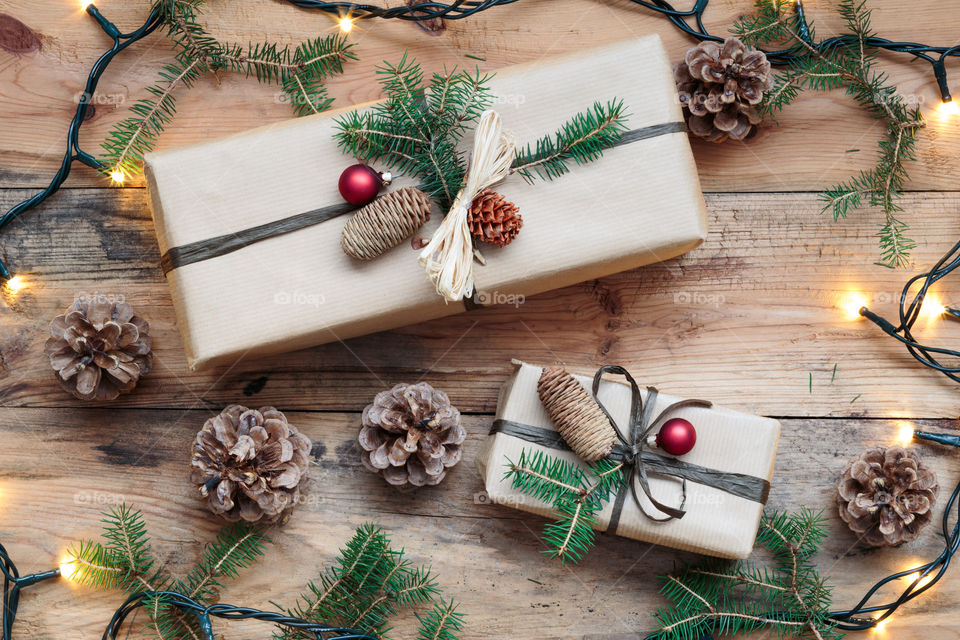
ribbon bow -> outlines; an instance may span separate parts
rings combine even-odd
[[[474,146],[466,173],[464,186],[458,193],[449,211],[437,231],[420,253],[419,262],[440,294],[448,301],[459,301],[473,294],[474,282],[472,266],[473,260],[473,243],[468,222],[468,209],[475,197],[484,189],[498,182],[507,176],[514,158],[515,140],[511,133],[503,131],[499,114],[492,110],[484,110],[474,131]]]
[[[656,418],[652,419],[658,393],[655,387],[647,387],[648,394],[645,405],[638,385],[630,373],[622,366],[608,365],[600,368],[594,376],[592,387],[593,398],[610,422],[621,444],[616,446],[609,457],[623,462],[630,491],[637,506],[646,517],[656,521],[664,521],[685,516],[686,482],[691,475],[676,466],[676,459],[645,451],[649,435],[658,431],[669,415],[678,409],[686,407],[711,407],[712,403],[704,400],[688,399],[678,401],[665,408]],[[607,373],[622,375],[631,387],[631,404],[627,435],[624,433],[597,396],[602,376]],[[682,502],[679,508],[671,507],[660,502],[652,495],[647,474],[647,465],[654,473],[682,479]],[[647,512],[640,500],[637,491],[637,482],[652,505],[668,517],[658,518]],[[625,490],[620,490],[614,508],[615,518],[619,519],[625,496]],[[616,531],[616,523],[612,519],[610,529]]]

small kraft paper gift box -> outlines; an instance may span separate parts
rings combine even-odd
[[[652,504],[641,487],[638,475],[626,475],[635,486],[639,506],[634,500],[629,484],[623,484],[616,497],[609,500],[595,516],[597,529],[625,537],[722,558],[741,559],[750,555],[772,478],[780,430],[778,421],[717,407],[688,405],[670,410],[664,416],[684,418],[696,427],[696,442],[691,451],[675,458],[658,449],[643,448],[650,496],[669,509],[683,508],[682,517],[668,518]],[[494,426],[477,462],[491,503],[509,506],[557,520],[555,506],[515,489],[508,475],[510,465],[543,451],[550,456],[586,468],[586,463],[570,450],[555,428],[537,393],[542,367],[515,361],[516,370],[501,390]],[[634,391],[621,378],[603,376],[595,398],[606,409],[610,418],[627,433]],[[645,409],[652,392],[654,399],[649,416],[657,416],[682,399],[642,387],[637,388]],[[573,376],[590,394],[592,377]],[[669,465],[677,465],[688,479],[684,485]],[[619,520],[611,527],[613,516]]]
[[[284,352],[389,329],[464,311],[468,306],[534,294],[675,257],[698,246],[706,236],[705,208],[668,58],[657,36],[647,36],[499,70],[489,82],[496,112],[521,146],[553,133],[561,122],[597,103],[622,100],[628,114],[622,139],[598,160],[584,166],[571,164],[571,171],[554,180],[530,184],[516,174],[497,184],[497,191],[521,207],[523,230],[508,247],[484,246],[485,266],[475,266],[476,294],[464,301],[448,303],[437,293],[407,241],[368,263],[357,261],[340,250],[340,234],[350,215],[316,215],[340,208],[349,211],[337,189],[340,172],[356,161],[337,148],[335,118],[351,110],[333,111],[260,128],[220,140],[146,155],[145,169],[161,254],[190,367],[194,369],[242,357]],[[445,214],[434,207],[432,218],[418,233],[429,238]],[[466,133],[461,148],[469,155],[471,132]],[[402,187],[405,177],[389,188]]]

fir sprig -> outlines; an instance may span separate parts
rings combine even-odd
[[[381,636],[388,631],[391,619],[403,610],[412,610],[419,622],[418,640],[455,640],[463,627],[464,615],[455,601],[444,599],[429,567],[415,565],[404,557],[404,551],[392,549],[389,537],[377,526],[369,524],[360,527],[342,550],[335,562],[318,580],[307,585],[308,590],[288,613],[311,622],[345,627]],[[77,583],[103,589],[122,589],[132,593],[174,591],[190,599],[211,605],[218,600],[223,578],[234,578],[262,557],[267,540],[256,526],[242,521],[222,528],[216,539],[205,547],[196,566],[181,580],[153,567],[155,563],[142,513],[123,505],[105,514],[103,541],[84,540],[71,547],[69,554],[70,578]],[[143,628],[144,636],[158,640],[201,640],[206,637],[198,625],[196,616],[185,614],[170,602],[169,595],[150,594],[143,603],[148,619]],[[296,640],[311,638],[315,636],[282,626],[274,636],[279,640]],[[415,609],[429,607],[425,613]]]
[[[492,102],[488,82],[492,76],[452,69],[433,75],[427,82],[419,64],[405,53],[398,64],[384,62],[378,70],[385,100],[362,112],[352,112],[338,118],[336,140],[343,151],[367,162],[383,162],[398,171],[422,180],[421,189],[434,198],[442,209],[448,209],[463,184],[466,168],[462,154],[456,147],[470,126]],[[542,138],[518,153],[510,171],[531,181],[536,177],[553,180],[569,171],[571,162],[583,164],[596,160],[619,140],[625,128],[625,108],[621,100],[612,100],[606,103],[595,102],[591,109],[576,114],[553,135]]]
[[[510,173],[517,173],[532,183],[534,174],[543,179],[553,179],[568,172],[570,160],[581,166],[601,157],[604,151],[615,145],[620,139],[625,128],[626,113],[622,100],[611,100],[606,105],[596,101],[591,109],[577,114],[552,137],[547,135],[517,154]]]
[[[182,580],[178,580],[161,569],[156,569],[142,513],[122,504],[105,514],[103,542],[89,540],[77,542],[68,553],[72,580],[80,584],[103,589],[121,589],[130,593],[143,592],[159,592],[173,589],[187,594],[192,598],[210,604],[216,601],[221,586],[218,577],[235,577],[240,569],[253,563],[263,552],[266,540],[254,525],[242,522],[224,527],[215,541],[205,547],[198,565]],[[151,596],[144,606],[149,618],[143,629],[148,637],[164,640],[202,639],[202,635],[193,616],[188,616],[170,605],[164,596]]]
[[[327,35],[304,42],[297,46],[283,46],[273,43],[252,44],[247,46],[218,42],[199,22],[198,11],[202,3],[195,0],[155,0],[155,7],[159,8],[167,27],[168,35],[178,49],[173,61],[162,68],[157,82],[146,89],[150,97],[139,100],[130,109],[132,115],[115,125],[108,134],[102,145],[104,152],[100,159],[108,167],[107,171],[129,176],[142,173],[143,156],[155,147],[157,140],[176,113],[175,91],[190,87],[200,78],[211,73],[216,79],[220,71],[230,71],[256,78],[259,82],[280,85],[297,116],[319,113],[329,108],[332,101],[327,95],[325,82],[330,75],[342,73],[344,61],[357,58],[343,35]]]
[[[567,561],[578,562],[595,543],[596,514],[603,509],[604,505],[623,483],[623,464],[605,459],[585,467],[559,459],[540,451],[530,454],[524,449],[516,463],[507,459],[506,478],[510,480],[512,488],[530,497],[551,504],[559,516],[558,520],[545,526],[542,538],[547,547],[544,553],[552,557],[558,557],[563,562]]]
[[[653,615],[659,626],[653,635],[660,640],[694,640],[708,634],[727,636],[765,630],[782,637],[811,638],[819,640],[834,640],[844,636],[829,620],[830,588],[809,559],[820,547],[826,536],[826,522],[822,514],[803,509],[793,514],[775,513],[764,516],[758,531],[756,543],[772,553],[772,566],[761,566],[747,562],[711,560],[695,565],[683,565],[662,579],[661,594],[671,602],[671,607],[662,607]]]
[[[341,551],[333,566],[315,581],[309,583],[298,604],[288,614],[310,621],[339,625],[380,636],[387,632],[390,620],[402,610],[430,604],[431,611],[422,615],[416,613],[421,628],[419,637],[437,640],[454,640],[456,632],[461,629],[463,616],[456,611],[457,606],[453,601],[445,602],[428,567],[416,566],[404,557],[403,550],[392,550],[388,536],[378,527],[368,524],[359,528],[354,536]],[[307,637],[296,631],[284,630],[276,637],[281,640],[297,640]]]
[[[864,0],[841,0],[837,8],[848,30],[840,44],[825,48],[818,44],[813,26],[806,23],[795,10],[790,0],[757,0],[754,15],[743,18],[734,25],[733,32],[747,44],[760,48],[770,45],[781,47],[791,54],[790,66],[778,76],[774,87],[765,97],[762,108],[765,113],[772,116],[794,101],[806,89],[821,90],[844,89],[863,109],[886,124],[884,134],[880,140],[876,166],[825,190],[821,195],[824,212],[831,211],[835,221],[847,216],[848,212],[866,206],[879,207],[886,217],[878,233],[881,251],[880,264],[890,267],[905,266],[916,243],[905,235],[909,227],[896,216],[903,210],[897,201],[908,176],[905,163],[916,159],[918,132],[924,124],[919,107],[909,107],[886,75],[875,68],[877,50],[868,45],[874,34],[870,26],[871,14]]]
[[[398,171],[422,180],[421,188],[445,209],[449,207],[463,183],[466,165],[456,147],[470,123],[475,121],[491,101],[487,85],[491,76],[454,69],[433,75],[427,83],[420,65],[405,53],[398,64],[384,62],[377,70],[385,99],[364,112],[353,111],[337,119],[338,132],[336,138],[340,147],[347,153],[368,162],[384,162]]]

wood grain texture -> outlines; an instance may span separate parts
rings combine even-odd
[[[413,24],[398,22],[364,22],[353,34],[360,60],[350,64],[345,74],[328,83],[339,107],[379,98],[374,69],[383,59],[394,61],[405,48],[431,71],[455,64],[491,70],[620,39],[658,33],[674,60],[693,44],[662,18],[626,0],[526,0],[450,23],[444,31],[433,35]],[[17,54],[0,48],[0,144],[0,180],[7,186],[44,186],[60,161],[67,124],[90,66],[107,44],[106,38],[73,0],[48,1],[2,0],[0,10],[27,25],[40,41],[39,49]],[[704,189],[712,191],[803,191],[821,189],[873,165],[880,126],[840,92],[807,95],[782,115],[780,126],[762,129],[758,137],[746,144],[695,144]],[[218,84],[211,79],[199,81],[195,89],[176,93],[179,114],[161,139],[160,148],[171,148],[290,118],[290,109],[276,88],[226,73]],[[883,66],[906,99],[920,104],[931,118],[919,149],[919,161],[911,165],[911,189],[955,189],[960,168],[952,159],[960,139],[960,117],[944,123],[931,110],[940,100],[929,64],[901,55],[884,55]],[[82,146],[94,153],[112,125],[124,117],[170,55],[168,43],[159,33],[117,58],[101,82],[94,114],[83,127]],[[208,28],[222,39],[243,43],[271,39],[295,44],[333,27],[329,17],[262,0],[244,3],[209,2]],[[913,0],[907,21],[896,0],[873,0],[875,28],[886,37],[949,45],[956,43],[957,20],[939,0]],[[139,25],[146,17],[147,0],[121,2],[105,0],[98,6],[125,31]],[[751,9],[751,0],[713,0],[706,21],[713,33],[724,34],[734,18]],[[830,1],[807,2],[822,37],[837,33],[840,27]],[[87,167],[78,166],[68,185],[104,186],[104,180]],[[487,58],[480,62],[465,57],[465,53]]]
[[[293,412],[289,418],[315,441],[311,492],[283,529],[269,532],[275,541],[262,562],[230,584],[223,601],[261,607],[292,602],[303,585],[324,567],[356,526],[368,521],[380,521],[415,560],[433,564],[445,592],[463,601],[470,625],[463,638],[587,638],[607,640],[637,638],[651,629],[649,614],[661,603],[654,575],[670,570],[675,559],[693,556],[604,534],[586,562],[565,567],[541,556],[538,534],[546,520],[503,506],[484,503],[482,482],[473,465],[491,420],[485,416],[467,416],[468,437],[464,459],[440,486],[402,495],[360,466],[355,443],[358,414]],[[72,540],[99,535],[99,511],[124,500],[143,509],[160,559],[175,573],[186,571],[219,526],[199,502],[187,480],[190,440],[211,411],[144,411],[7,409],[0,437],[19,446],[0,449],[0,535],[24,571],[52,567]],[[943,543],[933,526],[916,542],[895,550],[861,550],[832,507],[835,483],[847,461],[867,446],[889,444],[897,426],[892,420],[786,420],[770,503],[776,509],[804,505],[830,513],[832,535],[816,561],[835,587],[836,606],[850,606],[870,581],[936,555]],[[94,592],[58,582],[31,588],[21,604],[19,638],[60,638],[67,629],[72,637],[97,637],[120,599],[119,594]],[[887,626],[888,637],[900,640],[945,640],[959,637],[952,606],[960,596],[960,583],[949,576],[928,595],[909,605]],[[953,485],[957,472],[956,456],[935,447],[918,447],[944,485]],[[228,637],[266,637],[263,627],[230,625]],[[392,637],[412,638],[412,627],[408,621],[399,624]],[[57,616],[42,616],[44,608],[58,611]],[[928,426],[951,428],[945,421]]]
[[[865,322],[847,320],[839,307],[849,291],[863,292],[871,308],[891,318],[905,279],[939,257],[960,235],[957,151],[960,147],[960,122],[931,119],[920,148],[903,214],[919,243],[912,268],[895,272],[875,265],[878,212],[864,211],[836,224],[820,214],[815,191],[871,165],[878,127],[846,98],[835,93],[806,96],[748,144],[693,144],[709,208],[710,234],[705,245],[681,258],[500,306],[322,347],[197,373],[188,373],[143,188],[110,189],[86,167],[76,167],[66,189],[2,233],[0,253],[28,279],[26,290],[0,293],[0,539],[26,573],[51,568],[73,539],[97,535],[102,508],[124,501],[144,509],[158,555],[175,573],[185,572],[219,525],[197,502],[187,480],[190,441],[205,419],[230,402],[278,406],[315,441],[312,492],[285,528],[275,531],[266,560],[230,585],[223,601],[262,607],[291,602],[361,523],[378,520],[417,561],[432,563],[446,592],[462,601],[470,617],[466,638],[541,638],[611,640],[643,637],[659,599],[655,577],[689,554],[604,535],[584,565],[565,567],[541,557],[537,534],[545,521],[502,505],[486,504],[474,465],[512,357],[589,372],[604,363],[623,363],[646,385],[760,414],[786,417],[770,502],[775,509],[824,508],[831,517],[832,536],[817,561],[836,587],[836,605],[849,607],[875,579],[939,554],[942,538],[931,528],[919,541],[896,550],[863,551],[833,512],[833,487],[845,464],[865,447],[890,443],[902,417],[935,429],[956,430],[957,385],[913,362],[904,349]],[[364,23],[354,32],[361,58],[329,86],[339,106],[376,99],[375,66],[406,48],[430,70],[477,63],[464,54],[481,54],[483,71],[626,37],[658,33],[675,59],[692,44],[662,20],[627,0],[525,0],[454,23],[435,35],[401,22]],[[5,27],[0,38],[0,211],[44,186],[57,165],[76,93],[107,40],[73,0],[0,0]],[[355,439],[359,412],[375,393],[394,382],[424,379],[446,390],[464,413],[469,434],[464,460],[440,487],[400,495],[360,467]],[[58,389],[42,351],[48,325],[77,295],[121,295],[151,321],[156,367],[134,392],[105,407],[80,404]],[[178,95],[180,114],[160,143],[167,149],[290,117],[275,88],[227,75]],[[99,637],[121,595],[91,592],[60,582],[35,586],[23,596],[15,638]],[[210,27],[221,37],[242,43],[267,39],[297,42],[331,27],[331,19],[274,2],[210,2]],[[117,59],[104,78],[94,114],[82,132],[83,147],[92,152],[171,54],[159,33]],[[954,569],[932,592],[904,608],[876,638],[956,640],[960,637],[953,609],[960,595]],[[870,0],[877,29],[887,37],[954,44],[958,22],[939,0],[913,0],[908,13],[895,0]],[[929,65],[885,54],[883,64],[906,97],[930,107],[937,97]],[[143,22],[148,0],[101,0],[99,7],[125,31]],[[958,453],[918,444],[946,490],[957,481]],[[706,23],[717,34],[751,4],[749,0],[712,0]],[[837,32],[829,0],[806,0],[823,36]],[[227,637],[267,637],[264,626],[234,623],[217,629]],[[924,336],[952,341],[960,328],[944,321],[919,327]],[[960,285],[949,279],[936,285],[941,299],[956,302]],[[400,621],[392,637],[411,638],[413,624]]]
[[[262,390],[287,408],[359,411],[377,391],[396,382],[424,378],[446,389],[465,411],[492,412],[512,357],[543,365],[560,361],[586,373],[610,362],[626,365],[642,380],[677,395],[704,396],[720,404],[764,415],[799,416],[957,417],[956,384],[914,363],[903,347],[863,319],[849,320],[840,308],[850,289],[864,292],[872,308],[893,319],[900,289],[910,274],[935,260],[959,235],[960,193],[908,194],[906,217],[914,223],[920,245],[915,253],[917,268],[893,271],[873,264],[877,254],[874,215],[861,214],[836,224],[818,213],[814,194],[708,194],[710,233],[705,245],[678,259],[533,297],[518,305],[501,305],[418,325],[276,357],[260,358],[192,374],[187,369],[143,190],[66,190],[6,233],[9,264],[31,266],[30,287],[0,304],[0,400],[13,406],[80,406],[55,385],[43,352],[49,322],[79,295],[123,296],[151,322],[156,358],[154,370],[134,392],[113,405],[123,407],[217,407]],[[951,321],[918,326],[918,334],[949,342],[958,329]],[[949,278],[936,286],[945,301],[960,292],[958,281]],[[26,191],[0,191],[0,203],[9,204],[23,197]]]

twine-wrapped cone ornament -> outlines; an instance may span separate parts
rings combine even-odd
[[[440,226],[420,253],[419,262],[436,288],[437,292],[447,301],[459,301],[472,295],[474,288],[472,265],[474,256],[472,239],[468,219],[469,206],[481,191],[506,177],[513,161],[516,142],[512,134],[502,130],[501,118],[495,110],[484,110],[474,131],[474,145],[466,173],[464,186],[457,195],[449,211]]]
[[[129,303],[112,301],[103,295],[77,300],[66,312],[53,320],[50,327],[50,336],[45,345],[45,351],[63,389],[82,400],[113,400],[123,393],[131,391],[142,377],[150,371],[152,363],[152,346],[148,322],[136,315]]]
[[[860,538],[861,542],[869,546],[897,545],[917,539],[922,529],[932,520],[932,512],[939,489],[936,476],[922,461],[917,454],[898,446],[874,448],[866,451],[848,465],[841,478],[836,499],[841,517]]]
[[[413,187],[404,187],[379,198],[354,213],[343,228],[341,235],[341,247],[346,254],[356,259],[365,261],[373,259],[399,244],[422,226],[429,219],[431,206],[429,197],[421,191]]]
[[[230,405],[215,417],[208,419],[196,437],[193,449],[191,478],[210,510],[228,520],[262,521],[271,523],[284,519],[299,501],[301,489],[309,479],[308,467],[310,458],[311,442],[275,408],[267,406],[255,411],[239,405]]]
[[[617,441],[617,435],[608,418],[583,386],[562,367],[544,368],[537,385],[538,395],[551,420],[564,440],[576,454],[586,462],[595,462],[609,456]]]

